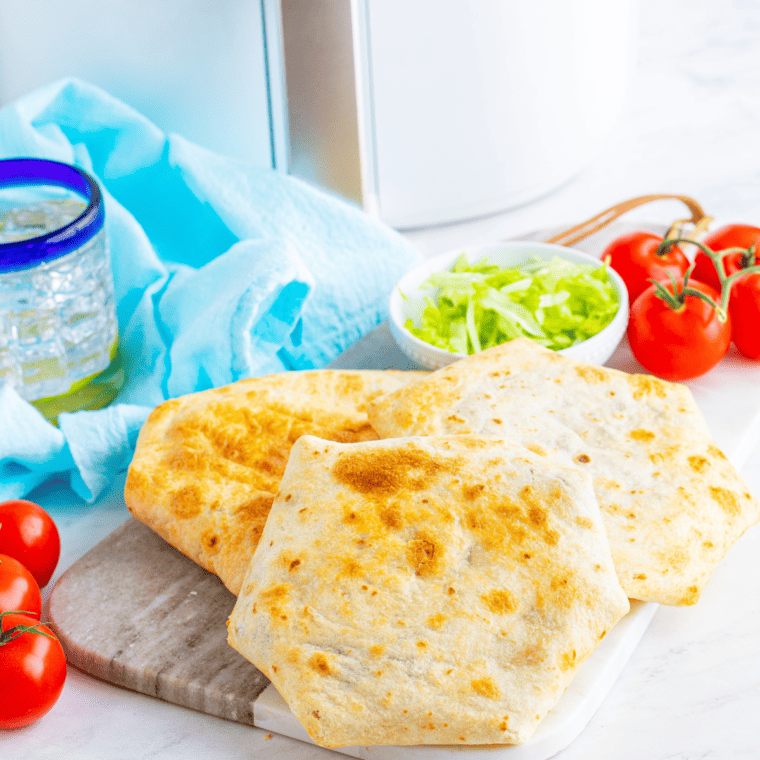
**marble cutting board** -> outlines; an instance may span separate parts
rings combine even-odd
[[[63,574],[50,596],[50,616],[71,663],[85,672],[115,684],[226,719],[309,741],[308,736],[269,681],[226,643],[226,621],[235,600],[216,577],[194,564],[141,524],[131,518]],[[559,703],[544,719],[531,740],[523,746],[475,747],[354,747],[335,750],[354,757],[381,760],[438,760],[452,757],[515,760],[546,760],[572,742],[587,724],[614,683],[656,611],[656,605],[633,602],[631,610],[581,668]],[[688,383],[717,442],[738,468],[760,437],[760,367],[733,352],[711,373]],[[415,368],[395,346],[386,325],[379,326],[330,365],[337,368]],[[624,341],[608,364],[629,372],[642,372]],[[592,238],[578,246],[594,253],[600,250],[600,240]],[[607,240],[616,232],[614,224],[602,237]]]

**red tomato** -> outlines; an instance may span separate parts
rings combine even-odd
[[[2,615],[2,630],[4,634],[16,626],[34,626],[53,638],[35,632],[23,632],[16,636],[0,638],[0,725],[0,729],[10,729],[25,726],[37,720],[49,711],[57,701],[62,691],[66,676],[66,658],[60,643],[48,627],[27,616],[15,614]]]
[[[760,274],[748,274],[735,281],[731,288],[729,304],[729,310],[733,325],[733,340],[740,353],[751,360],[760,360]]]
[[[746,249],[750,248],[753,244],[760,250],[760,228],[748,225],[738,224],[731,224],[720,228],[708,234],[702,241],[707,247],[714,251],[720,251],[735,247]],[[693,277],[697,280],[705,283],[718,290],[721,288],[719,278],[712,260],[700,249],[695,255]],[[730,254],[724,258],[724,266],[727,276],[742,268],[742,257],[741,253]],[[760,264],[760,256],[756,256],[755,261],[750,263]]]
[[[676,246],[670,248],[667,253],[661,256],[657,254],[657,249],[663,238],[648,232],[638,231],[625,234],[612,241],[601,254],[602,261],[610,256],[610,266],[623,278],[628,290],[631,305],[640,294],[650,287],[649,279],[669,283],[669,272],[680,282],[689,266],[689,261],[681,250]]]
[[[22,564],[15,559],[0,553],[0,613],[11,611],[26,611],[39,619],[42,605],[40,590],[33,576]]]
[[[666,380],[684,380],[704,374],[721,360],[730,346],[732,334],[730,315],[725,322],[720,322],[714,308],[696,296],[686,295],[680,310],[673,310],[655,294],[656,288],[652,286],[636,299],[631,309],[628,330],[628,337],[634,356],[647,370]],[[693,289],[702,291],[718,302],[719,294],[715,289],[691,279],[688,284]],[[672,294],[672,284],[668,283],[665,288]]]
[[[40,588],[46,586],[54,571],[60,557],[60,537],[56,526],[49,514],[40,506],[32,502],[24,500],[11,500],[0,504],[0,552],[18,560],[31,572]]]

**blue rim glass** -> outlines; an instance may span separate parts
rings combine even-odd
[[[57,161],[31,158],[0,159],[0,188],[35,186],[57,186],[73,191],[88,201],[88,205],[78,217],[61,228],[42,235],[24,240],[0,244],[0,273],[24,270],[58,258],[80,248],[103,228],[105,216],[104,205],[99,187],[90,175],[77,167]]]

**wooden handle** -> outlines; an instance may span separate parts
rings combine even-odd
[[[585,238],[601,229],[632,209],[653,201],[673,199],[679,200],[685,204],[691,213],[690,219],[676,221],[671,227],[666,237],[670,237],[678,231],[678,235],[682,226],[690,221],[694,226],[694,233],[703,231],[713,219],[706,215],[700,204],[694,199],[687,196],[666,194],[651,194],[621,202],[585,221],[551,237],[545,242],[568,246]]]

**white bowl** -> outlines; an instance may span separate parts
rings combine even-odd
[[[405,321],[410,318],[418,325],[424,306],[424,294],[430,295],[430,291],[420,291],[419,286],[434,273],[449,269],[464,251],[458,249],[427,260],[403,276],[391,294],[389,306],[389,323],[392,335],[400,348],[411,360],[424,367],[435,370],[465,357],[465,353],[453,353],[426,343],[410,333],[404,326]],[[574,263],[589,263],[599,266],[603,265],[600,260],[583,252],[556,245],[538,242],[515,242],[496,243],[464,250],[471,262],[476,262],[487,256],[490,263],[505,267],[514,266],[540,257],[548,260],[558,256]],[[626,330],[628,319],[628,296],[625,284],[616,272],[609,269],[611,280],[617,292],[620,306],[612,322],[596,335],[582,342],[557,352],[564,355],[593,364],[602,365],[610,358],[620,342]],[[407,300],[401,297],[402,292]]]

